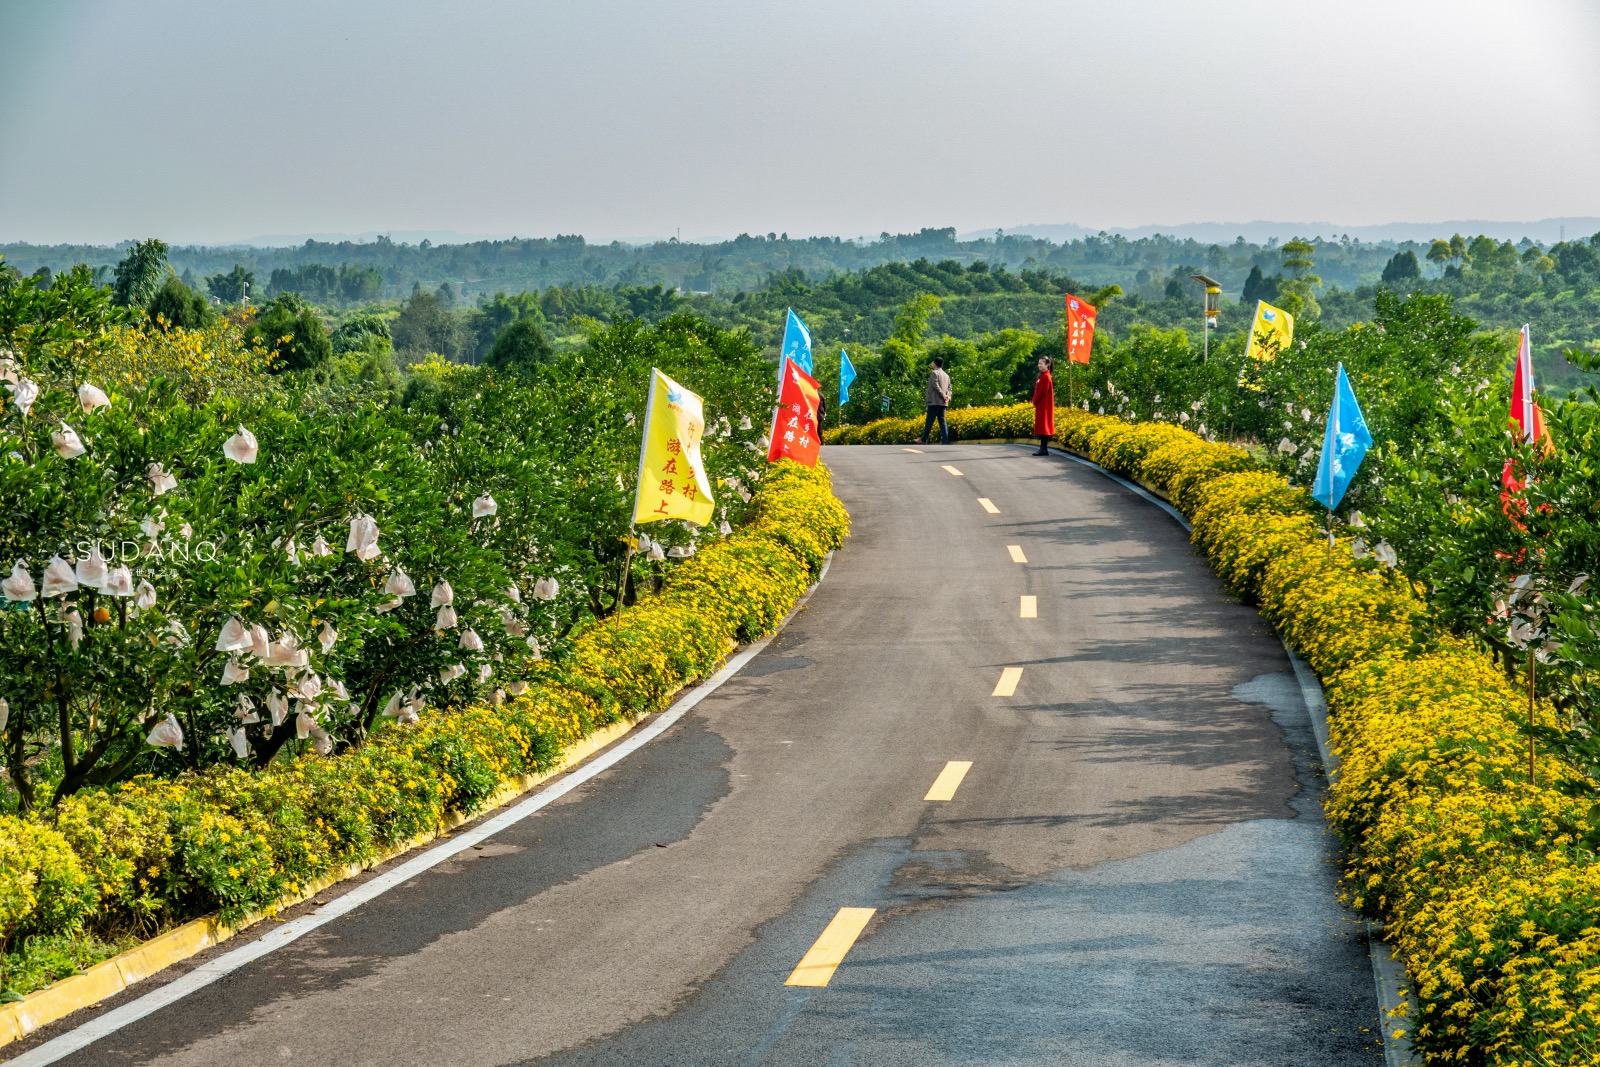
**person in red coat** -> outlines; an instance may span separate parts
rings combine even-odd
[[[1054,433],[1055,394],[1051,372],[1052,359],[1047,356],[1039,360],[1039,372],[1032,397],[1035,413],[1033,434],[1039,437],[1040,443],[1039,449],[1034,455],[1048,455],[1048,444]]]

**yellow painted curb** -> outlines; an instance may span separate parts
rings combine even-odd
[[[566,749],[561,762],[551,771],[509,779],[476,811],[470,814],[454,811],[445,815],[438,830],[410,839],[365,862],[334,871],[312,883],[301,892],[282,899],[232,926],[221,923],[215,915],[193,920],[146,941],[139,946],[27,996],[24,1000],[0,1006],[0,1047],[9,1044],[80,1009],[93,1006],[151,975],[228,939],[240,931],[311,898],[335,884],[428,843],[487,812],[500,807],[543,782],[562,773],[630,732],[638,720],[623,720],[589,734]]]

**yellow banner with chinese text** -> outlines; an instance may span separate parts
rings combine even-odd
[[[635,524],[678,518],[701,526],[708,522],[715,511],[711,484],[703,466],[700,448],[705,426],[702,399],[659,371],[653,368],[645,422],[633,520]]]

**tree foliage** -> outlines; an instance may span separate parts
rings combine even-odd
[[[337,303],[342,304],[375,301],[381,294],[384,276],[378,268],[341,264],[336,268],[316,264],[308,264],[295,268],[276,268],[271,273],[268,285],[268,296],[295,293],[314,303]]]
[[[1260,266],[1256,265],[1252,267],[1241,292],[1241,303],[1246,312],[1252,315],[1257,302],[1263,300],[1271,304],[1277,300],[1282,279],[1281,275],[1275,275],[1270,278],[1265,276]]]
[[[161,240],[152,238],[134,243],[116,267],[112,287],[113,301],[123,307],[145,308],[162,285],[168,269],[167,260],[168,246]]]
[[[1414,251],[1406,250],[1394,255],[1384,269],[1381,276],[1381,281],[1385,286],[1395,290],[1400,290],[1421,281],[1421,270],[1419,262]]]
[[[246,341],[260,345],[275,355],[273,368],[278,371],[322,371],[334,355],[330,333],[315,309],[295,294],[285,294],[270,301],[246,331]]]
[[[162,776],[226,761],[255,767],[319,744],[353,746],[392,721],[395,707],[480,701],[523,675],[540,654],[559,656],[574,626],[614,610],[643,408],[650,367],[659,367],[702,393],[709,421],[704,458],[719,487],[719,520],[742,515],[741,486],[763,473],[757,444],[774,391],[769,368],[748,336],[681,313],[651,327],[635,319],[593,331],[581,349],[547,353],[537,380],[433,360],[413,377],[432,382],[425,401],[403,406],[306,375],[268,379],[264,346],[295,358],[321,320],[295,295],[277,297],[247,329],[225,320],[201,331],[136,325],[82,269],[56,278],[48,291],[21,284],[0,293],[0,344],[15,354],[5,373],[40,387],[29,408],[0,403],[0,445],[14,461],[0,467],[0,549],[44,595],[33,596],[8,578],[0,694],[10,708],[0,747],[9,774],[0,807],[31,807],[147,772]],[[341,325],[343,357],[382,340],[383,320],[354,318]],[[183,730],[183,748],[152,747],[146,737],[169,713]],[[379,549],[363,556],[345,544],[364,515],[376,524]],[[261,629],[249,650],[225,647],[230,618]],[[45,564],[55,558],[79,579],[70,589],[44,589]],[[656,539],[689,551],[701,530],[655,528]],[[130,571],[120,585],[91,573],[99,556]],[[80,404],[82,385],[103,386],[110,403]],[[529,340],[538,322],[530,315],[507,327]],[[448,580],[447,620],[430,590]],[[232,451],[245,427],[255,441],[246,457]],[[637,560],[643,582],[669,564]],[[185,388],[210,368],[214,389]],[[62,448],[64,423],[82,448]]]
[[[554,350],[537,321],[532,316],[519,319],[504,328],[495,339],[485,358],[485,365],[498,370],[526,374],[550,360]]]
[[[230,273],[212,275],[206,279],[206,285],[210,294],[226,304],[236,304],[244,301],[255,282],[254,272],[248,271],[240,264],[235,263]]]
[[[451,362],[462,356],[466,334],[462,321],[436,294],[419,288],[402,307],[391,328],[394,348],[408,362],[420,359],[430,353],[436,353]]]
[[[151,321],[167,327],[179,327],[187,329],[200,329],[213,319],[213,311],[208,301],[173,274],[169,274],[147,305],[146,312]]]

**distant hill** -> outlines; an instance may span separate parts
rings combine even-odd
[[[1206,243],[1229,244],[1242,236],[1247,242],[1260,244],[1275,239],[1280,242],[1296,237],[1335,240],[1345,235],[1367,243],[1426,242],[1457,233],[1469,236],[1481,234],[1518,243],[1525,237],[1544,245],[1600,232],[1600,217],[1568,217],[1528,221],[1458,220],[1431,223],[1392,223],[1362,226],[1340,225],[1328,222],[1285,222],[1261,221],[1225,223],[1192,223],[1105,228],[1105,232],[1119,234],[1130,239],[1164,235]],[[1030,224],[1003,228],[1006,234],[1032,236],[1057,242],[1081,239],[1103,231],[1074,224]],[[964,240],[992,236],[992,229],[962,235]]]
[[[510,238],[511,233],[491,234],[471,234],[448,230],[416,230],[412,231],[368,231],[360,233],[315,233],[262,235],[224,243],[214,246],[221,248],[288,248],[300,246],[308,242],[319,243],[373,243],[382,235],[397,243],[418,244],[426,240],[432,245],[465,244],[481,241],[495,241]]]
[[[1327,286],[1351,291],[1374,285],[1402,245],[1422,259],[1423,276],[1436,280],[1444,268],[1425,259],[1429,241],[1459,232],[1469,238],[1481,233],[1517,243],[1526,231],[1545,250],[1564,229],[1567,240],[1584,242],[1600,228],[1600,217],[1526,223],[1448,222],[1429,227],[1402,224],[1358,229],[1348,236],[1325,223],[1196,224],[1145,228],[1104,238],[1075,226],[1041,226],[961,238],[953,226],[859,239],[741,234],[729,241],[590,242],[580,235],[463,241],[447,230],[378,235],[370,240],[260,237],[256,241],[294,244],[173,247],[168,260],[189,285],[204,287],[206,279],[239,267],[254,274],[253,297],[291,290],[330,300],[328,278],[360,276],[360,285],[339,300],[391,302],[408,298],[417,286],[470,302],[496,294],[564,287],[592,287],[732,294],[766,290],[786,280],[815,282],[888,264],[954,265],[964,270],[1003,266],[1015,272],[1047,272],[1070,280],[1072,288],[1094,289],[1113,284],[1153,302],[1185,289],[1192,275],[1203,273],[1219,280],[1230,299],[1243,299],[1243,285],[1253,269],[1270,278],[1282,269],[1281,242],[1297,235],[1313,240],[1316,272]],[[25,274],[57,272],[82,262],[107,277],[128,246],[0,244],[4,264]]]

